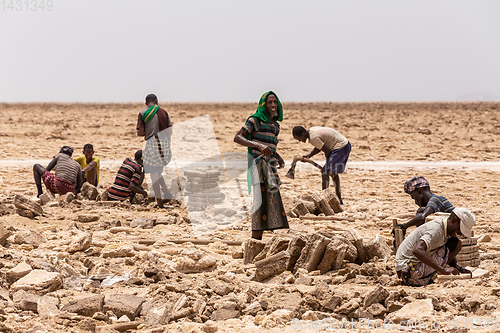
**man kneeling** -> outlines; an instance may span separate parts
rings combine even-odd
[[[465,208],[456,208],[447,219],[443,218],[439,218],[424,224],[420,226],[408,235],[398,248],[396,255],[396,269],[398,276],[402,279],[404,284],[411,286],[421,286],[429,284],[434,276],[438,273],[446,275],[464,273],[470,273],[470,271],[462,267],[458,262],[456,257],[462,246],[461,241],[455,236],[462,235],[470,238],[472,233],[472,228],[475,224],[475,216],[471,211]]]
[[[121,201],[129,199],[131,204],[136,193],[141,193],[146,199],[148,196],[148,192],[141,186],[144,179],[144,174],[142,170],[143,163],[142,156],[142,150],[138,150],[135,154],[134,159],[126,158],[123,162],[116,175],[115,180],[108,193],[108,199],[112,201]]]

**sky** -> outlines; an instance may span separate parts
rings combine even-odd
[[[500,43],[498,37],[500,30],[500,1],[492,0],[471,1],[331,0],[269,0],[265,1],[215,0],[0,0],[0,102],[142,102],[148,93],[155,93],[163,102],[257,102],[263,92],[274,90],[283,102],[418,101],[461,101],[500,100]]]

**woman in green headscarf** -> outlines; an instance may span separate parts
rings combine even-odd
[[[254,187],[254,201],[252,209],[252,238],[262,239],[263,230],[271,230],[289,227],[279,190],[280,181],[277,172],[277,167],[283,168],[285,164],[283,160],[276,150],[278,142],[278,136],[280,129],[278,122],[283,120],[283,111],[282,106],[275,92],[270,91],[261,96],[256,113],[249,117],[234,139],[235,142],[248,148],[248,180],[249,190]]]

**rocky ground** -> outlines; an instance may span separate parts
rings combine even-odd
[[[21,163],[15,168],[0,165],[1,194],[0,201],[0,332],[101,332],[128,331],[155,332],[267,332],[320,331],[388,331],[413,329],[424,332],[465,332],[471,328],[488,332],[499,330],[500,254],[498,191],[500,187],[497,169],[491,167],[413,168],[410,161],[500,161],[498,104],[469,104],[447,103],[409,104],[386,103],[318,104],[286,104],[280,144],[285,160],[310,150],[309,146],[294,141],[289,132],[294,125],[324,125],[339,129],[353,143],[351,162],[373,161],[373,165],[351,168],[341,177],[344,203],[343,210],[332,217],[318,217],[312,214],[290,219],[290,229],[265,234],[263,242],[249,241],[248,211],[251,198],[245,192],[245,174],[240,169],[209,162],[211,172],[218,170],[217,190],[223,200],[200,211],[192,211],[180,195],[167,203],[169,211],[155,209],[150,199],[133,204],[98,201],[112,181],[120,162],[143,144],[133,133],[138,105],[54,105],[50,104],[0,105],[0,114],[6,121],[0,125],[0,150],[5,159],[50,159],[63,144],[74,145],[77,151],[88,141],[92,142],[103,163],[100,186],[75,197],[46,198],[40,213],[35,203],[28,203],[39,215],[18,208],[20,198],[32,198],[36,191],[30,168]],[[474,234],[479,238],[480,268],[490,272],[476,279],[440,280],[426,288],[403,287],[395,275],[390,231],[393,219],[405,222],[417,209],[402,189],[404,181],[415,175],[425,175],[436,194],[445,195],[453,204],[471,208],[478,218]],[[211,143],[203,149],[216,147],[220,150],[201,157],[188,150],[178,151],[165,176],[184,187],[189,181],[185,166],[193,161],[198,163],[193,169],[206,170],[199,163],[215,156],[224,161],[240,158],[241,149],[232,143],[232,136],[256,105],[247,104],[168,104],[167,108],[177,128],[178,140],[189,141],[193,126]],[[318,173],[312,167],[298,165],[295,181],[284,177],[287,169],[279,171],[283,182],[281,190],[287,212],[321,190]],[[407,160],[407,166],[377,168],[376,161]],[[210,116],[214,139],[209,128],[188,121],[206,114]],[[43,119],[20,117],[26,113],[43,114]],[[290,264],[293,253],[298,254],[294,265]],[[88,119],[75,124],[67,119]],[[178,242],[187,238],[194,242]]]

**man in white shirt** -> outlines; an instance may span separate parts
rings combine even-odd
[[[314,148],[309,154],[302,156],[305,158],[310,158],[323,150],[327,161],[322,169],[322,188],[325,189],[329,187],[329,177],[331,176],[335,186],[336,195],[342,205],[339,173],[343,173],[351,150],[351,145],[347,139],[337,131],[331,128],[315,126],[307,130],[302,126],[294,126],[292,133],[294,138],[302,142],[306,142],[307,138]]]
[[[396,255],[396,272],[406,285],[415,286],[421,286],[429,284],[437,272],[446,275],[464,273],[470,273],[470,271],[462,267],[457,261],[456,256],[460,251],[462,246],[461,241],[455,236],[462,235],[470,238],[472,234],[472,228],[475,224],[475,216],[471,211],[465,208],[455,208],[448,219],[440,218],[434,220],[423,224],[410,233],[401,244],[398,249]]]

